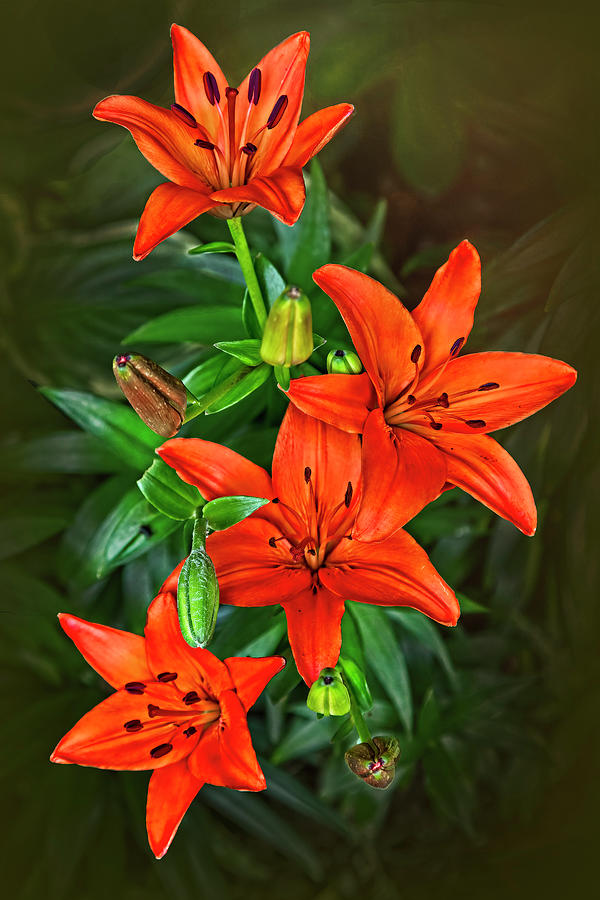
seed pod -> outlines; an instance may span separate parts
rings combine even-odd
[[[345,759],[348,766],[355,775],[373,787],[381,789],[387,788],[392,783],[395,773],[395,763],[400,753],[399,742],[392,737],[377,736],[370,741],[358,744],[349,749],[345,754]]]
[[[307,296],[297,287],[288,287],[277,299],[271,308],[264,330],[260,351],[261,358],[270,365],[288,367],[306,361],[313,351],[312,314],[310,302]]]
[[[321,672],[318,679],[311,686],[307,700],[308,708],[324,716],[344,716],[350,711],[350,699],[348,691],[342,680],[340,673],[334,668],[324,668]]]
[[[181,632],[187,643],[193,647],[205,647],[209,644],[214,632],[219,605],[219,588],[214,566],[206,550],[201,546],[191,551],[180,572],[177,589],[177,606]]]
[[[327,357],[327,371],[331,374],[359,374],[363,369],[360,359],[354,352],[339,349],[330,351]]]
[[[113,370],[117,383],[133,408],[142,420],[156,433],[164,437],[171,437],[178,432],[185,418],[188,393],[183,383],[153,361],[139,354],[119,354],[113,359]]]

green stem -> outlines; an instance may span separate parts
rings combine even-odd
[[[251,366],[245,366],[232,374],[229,378],[222,382],[200,397],[195,397],[187,388],[187,402],[186,411],[184,419],[186,423],[204,412],[214,403],[226,394],[232,388],[251,370]]]
[[[264,328],[267,318],[266,310],[260,286],[258,282],[249,248],[244,231],[241,217],[235,217],[227,220],[228,225],[235,245],[237,258],[243,274],[254,310],[261,332]]]
[[[201,510],[197,510],[194,519],[191,550],[206,549],[207,521],[203,518]]]
[[[350,716],[356,731],[361,742],[372,744],[372,737],[369,729],[361,712],[354,693],[348,680],[342,672],[342,678],[350,696]]]

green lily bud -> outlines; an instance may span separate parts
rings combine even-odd
[[[333,668],[324,668],[321,672],[318,679],[314,682],[310,689],[307,700],[308,708],[324,716],[339,716],[346,715],[350,710],[350,696],[339,672]]]
[[[392,737],[377,736],[369,742],[359,743],[345,752],[345,760],[351,771],[366,783],[376,788],[385,789],[392,783],[395,773],[395,764],[400,752],[399,742]]]
[[[312,313],[309,299],[299,288],[292,286],[287,288],[275,301],[271,309],[265,326],[260,349],[261,358],[270,365],[289,367],[306,361],[313,351]]]
[[[180,572],[177,588],[177,608],[182,636],[191,647],[205,647],[209,644],[214,632],[219,605],[219,588],[214,566],[205,548],[199,547],[192,550]]]
[[[359,374],[363,368],[360,359],[354,352],[339,349],[330,351],[327,357],[327,371],[331,374]]]
[[[188,399],[188,393],[184,384],[153,361],[139,354],[127,354],[116,355],[113,361],[113,370],[117,383],[133,408],[146,425],[156,433],[166,438],[174,436],[179,430],[184,421]]]

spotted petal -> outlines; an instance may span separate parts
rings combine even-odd
[[[188,808],[204,783],[191,774],[186,758],[176,763],[154,770],[149,782],[146,813],[146,821],[149,844],[156,858],[161,859],[166,853]]]
[[[267,175],[256,175],[248,183],[212,192],[210,196],[213,202],[239,204],[255,204],[265,209],[285,224],[292,225],[296,222],[302,210],[305,200],[305,188],[303,176],[300,168],[285,167],[279,168]]]
[[[224,660],[234,683],[236,692],[242,703],[243,707],[247,711],[252,707],[271,679],[284,668],[286,662],[284,657],[275,656],[262,658],[238,657],[230,657]]]
[[[130,681],[143,681],[152,680],[153,676],[147,664],[144,637],[95,623],[88,622],[70,614],[59,614],[59,620],[62,628],[71,639],[89,664],[114,688],[121,688]]]

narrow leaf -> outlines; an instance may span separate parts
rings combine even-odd
[[[214,499],[206,503],[203,509],[203,516],[213,530],[224,530],[231,527],[244,519],[261,507],[269,503],[269,499],[244,496],[232,496]]]
[[[236,253],[236,248],[232,243],[221,241],[215,241],[213,242],[207,243],[188,250],[188,254],[193,255],[198,255],[208,253]]]
[[[174,470],[160,459],[156,459],[137,482],[139,489],[148,502],[152,504],[158,511],[173,519],[184,520],[192,516],[197,508],[203,504],[203,498],[197,488],[182,481]]]
[[[245,364],[253,366],[261,365],[262,361],[260,354],[260,340],[256,339],[243,339],[238,341],[221,341],[214,344],[214,346],[223,352],[230,355]]]

